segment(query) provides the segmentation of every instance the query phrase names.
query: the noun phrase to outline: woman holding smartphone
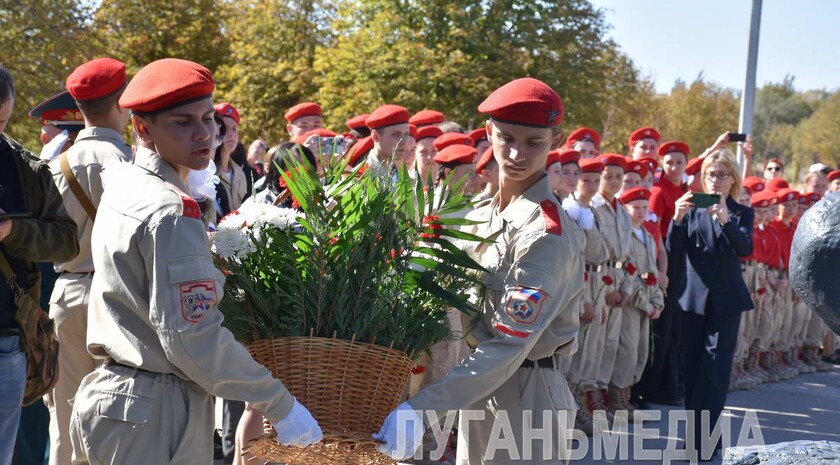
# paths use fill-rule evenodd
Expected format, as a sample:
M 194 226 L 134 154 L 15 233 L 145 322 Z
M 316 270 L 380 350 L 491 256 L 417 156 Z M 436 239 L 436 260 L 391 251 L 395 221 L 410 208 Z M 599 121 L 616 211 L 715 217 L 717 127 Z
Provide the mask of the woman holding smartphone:
M 736 202 L 736 198 L 741 189 L 739 170 L 732 154 L 727 150 L 717 150 L 704 160 L 701 171 L 705 193 L 719 196 L 719 201 L 705 208 L 695 204 L 704 204 L 715 197 L 689 192 L 680 197 L 675 203 L 675 213 L 668 232 L 666 245 L 672 260 L 669 266 L 675 267 L 680 281 L 679 301 L 682 309 L 683 355 L 685 366 L 685 408 L 694 412 L 694 419 L 687 431 L 687 449 L 697 451 L 701 460 L 707 460 L 720 453 L 721 440 L 711 443 L 709 432 L 713 431 L 725 404 L 742 311 L 753 310 L 753 303 L 742 276 L 740 258 L 752 254 L 753 210 Z M 708 412 L 708 423 L 702 427 L 704 410 Z

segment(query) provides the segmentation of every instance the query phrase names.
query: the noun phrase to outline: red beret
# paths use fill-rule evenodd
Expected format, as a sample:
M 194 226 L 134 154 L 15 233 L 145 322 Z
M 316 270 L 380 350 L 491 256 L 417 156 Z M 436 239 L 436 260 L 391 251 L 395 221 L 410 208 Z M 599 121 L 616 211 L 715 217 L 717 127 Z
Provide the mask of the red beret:
M 688 161 L 686 165 L 685 174 L 689 176 L 693 176 L 699 173 L 701 170 L 703 162 L 703 159 L 699 158 L 695 158 Z
M 219 116 L 232 118 L 237 124 L 240 124 L 240 115 L 238 111 L 234 106 L 227 102 L 223 102 L 214 105 L 214 109 Z
M 454 145 L 450 145 L 437 152 L 433 159 L 437 163 L 443 165 L 461 165 L 474 163 L 477 152 L 475 148 L 468 145 L 456 144 Z
M 765 162 L 764 167 L 766 170 L 767 165 L 772 162 L 778 164 L 783 168 L 785 167 L 785 163 L 780 159 L 776 158 L 772 158 L 770 159 L 769 159 Z
M 655 173 L 656 169 L 660 166 L 657 160 L 653 158 L 648 157 L 644 157 L 637 160 L 641 163 L 645 164 L 647 168 L 650 173 Z
M 788 183 L 782 178 L 775 178 L 766 182 L 766 188 L 774 192 L 778 192 L 782 189 L 785 189 L 790 187 Z
M 393 125 L 409 123 L 409 114 L 406 108 L 397 105 L 387 104 L 375 109 L 366 120 L 367 127 L 371 129 L 376 129 Z
M 611 165 L 614 166 L 618 166 L 626 171 L 627 165 L 626 159 L 623 155 L 614 154 L 606 153 L 608 154 L 603 154 L 596 158 L 606 167 Z
M 743 179 L 743 185 L 747 192 L 751 194 L 757 193 L 765 190 L 766 186 L 764 180 L 755 176 L 751 176 Z
M 327 129 L 323 128 L 317 128 L 308 131 L 300 136 L 296 138 L 295 142 L 299 144 L 303 144 L 306 140 L 312 136 L 318 136 L 323 138 L 332 137 L 336 137 L 337 133 Z
M 481 174 L 486 167 L 488 163 L 494 159 L 494 156 L 492 146 L 486 149 L 479 159 L 476 164 L 476 172 Z
M 829 172 L 827 176 L 828 181 L 833 181 L 839 179 L 840 179 L 840 170 L 834 170 L 830 172 Z
M 99 58 L 87 62 L 75 68 L 66 81 L 66 88 L 75 100 L 87 100 L 99 98 L 114 92 L 124 85 L 126 81 L 126 63 L 110 58 Z
M 804 194 L 801 194 L 798 199 L 798 203 L 802 205 L 808 205 L 810 200 L 808 196 Z
M 818 193 L 814 192 L 810 192 L 812 193 L 803 194 L 803 198 L 807 196 L 810 204 L 813 204 L 821 200 L 822 196 Z
M 433 143 L 434 147 L 438 152 L 451 145 L 464 145 L 472 147 L 474 144 L 472 139 L 465 134 L 457 133 L 446 133 L 436 138 Z
M 578 163 L 580 161 L 581 153 L 575 150 L 565 150 L 561 151 L 557 150 L 551 150 L 548 155 L 545 166 L 547 168 L 553 164 L 558 162 L 563 165 L 574 163 Z
M 579 163 L 582 173 L 601 173 L 604 169 L 604 164 L 596 158 L 592 159 L 585 159 L 580 161 Z
M 500 122 L 539 127 L 551 127 L 558 126 L 562 123 L 563 115 L 563 104 L 559 95 L 550 87 L 541 81 L 531 78 L 520 78 L 512 81 L 500 87 L 491 93 L 478 107 L 478 111 Z
M 750 200 L 750 205 L 753 207 L 767 207 L 775 205 L 778 203 L 778 200 L 775 193 L 768 190 L 762 190 L 764 191 L 757 192 L 751 195 Z
M 148 113 L 163 111 L 178 106 L 194 102 L 211 96 L 215 89 L 215 85 L 212 75 L 208 69 L 194 62 L 175 58 L 166 58 L 152 62 L 141 69 L 129 83 L 119 101 L 120 106 L 135 112 Z
M 589 141 L 593 143 L 597 149 L 600 147 L 600 135 L 593 129 L 586 127 L 581 127 L 571 132 L 568 137 L 565 145 L 568 147 L 573 147 L 578 141 Z
M 632 149 L 635 144 L 639 141 L 646 138 L 652 138 L 658 142 L 660 139 L 660 135 L 656 129 L 652 127 L 642 127 L 632 132 L 628 140 L 628 146 Z
M 425 109 L 418 112 L 409 118 L 409 123 L 419 126 L 431 125 L 441 123 L 445 121 L 444 114 L 435 110 Z
M 628 160 L 626 166 L 626 172 L 629 173 L 631 172 L 636 173 L 642 178 L 647 177 L 648 169 L 646 164 L 639 161 L 632 160 Z
M 486 130 L 485 126 L 472 131 L 467 134 L 474 142 L 475 145 L 481 140 L 488 139 Z
M 346 121 L 347 127 L 351 130 L 362 128 L 366 128 L 365 120 L 371 115 L 367 114 L 361 114 L 356 116 L 355 116 Z
M 288 109 L 284 115 L 285 119 L 290 123 L 291 123 L 300 118 L 306 116 L 322 116 L 322 110 L 319 104 L 312 102 L 302 102 Z
M 346 153 L 344 158 L 347 162 L 349 166 L 355 166 L 359 164 L 374 147 L 374 143 L 371 136 L 360 139 L 349 148 Z
M 787 202 L 792 201 L 799 201 L 800 195 L 798 191 L 788 188 L 783 188 L 775 192 L 779 203 Z
M 640 200 L 650 200 L 651 193 L 648 189 L 641 187 L 637 187 L 628 190 L 624 194 L 620 196 L 620 201 L 625 204 L 633 201 Z
M 685 143 L 680 141 L 669 141 L 660 145 L 658 149 L 658 156 L 663 157 L 669 153 L 674 152 L 679 152 L 684 154 L 687 159 L 690 154 L 690 150 L 689 145 Z
M 416 140 L 417 140 L 418 130 L 417 126 L 413 124 L 409 124 L 409 135 Z
M 443 131 L 436 126 L 425 126 L 418 129 L 416 139 L 418 140 L 431 137 L 432 138 L 437 138 L 443 135 Z

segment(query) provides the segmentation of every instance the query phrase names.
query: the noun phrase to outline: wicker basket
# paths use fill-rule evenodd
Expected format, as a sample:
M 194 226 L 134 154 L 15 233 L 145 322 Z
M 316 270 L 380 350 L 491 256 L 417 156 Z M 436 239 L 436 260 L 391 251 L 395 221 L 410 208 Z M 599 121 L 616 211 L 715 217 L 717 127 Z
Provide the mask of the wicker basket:
M 276 441 L 276 433 L 267 430 L 265 435 L 250 444 L 248 452 L 262 459 L 294 465 L 311 465 L 394 464 L 393 460 L 375 451 L 376 443 L 370 438 L 371 434 L 378 431 L 387 414 L 395 408 L 401 400 L 413 366 L 411 359 L 403 352 L 376 345 L 343 340 L 313 337 L 287 337 L 255 341 L 247 346 L 255 360 L 267 367 L 312 414 L 318 421 L 325 434 L 325 442 L 305 448 L 280 446 Z

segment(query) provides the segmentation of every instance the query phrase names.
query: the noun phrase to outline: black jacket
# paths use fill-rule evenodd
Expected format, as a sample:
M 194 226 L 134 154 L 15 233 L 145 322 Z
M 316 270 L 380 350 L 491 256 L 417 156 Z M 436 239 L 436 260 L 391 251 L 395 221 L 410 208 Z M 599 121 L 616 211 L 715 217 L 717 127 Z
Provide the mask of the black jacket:
M 730 221 L 723 227 L 703 209 L 692 208 L 680 222 L 671 222 L 666 242 L 669 255 L 669 267 L 676 267 L 674 275 L 679 277 L 679 300 L 682 310 L 698 314 L 705 314 L 708 299 L 718 315 L 729 315 L 752 309 L 754 305 L 743 279 L 740 259 L 751 255 L 753 249 L 752 236 L 754 216 L 753 210 L 734 201 L 730 196 L 725 200 L 730 214 Z
M 48 166 L 12 139 L 0 133 L 0 143 L 9 148 L 17 170 L 17 174 L 23 189 L 24 204 L 31 215 L 29 219 L 13 219 L 10 233 L 2 242 L 3 248 L 8 255 L 26 261 L 26 289 L 35 302 L 40 302 L 40 273 L 37 266 L 37 262 L 69 261 L 79 253 L 76 224 L 68 215 L 63 205 L 63 200 L 54 182 Z M 9 322 L 9 314 L 0 315 L 0 321 Z M 6 313 L 12 309 L 0 309 Z

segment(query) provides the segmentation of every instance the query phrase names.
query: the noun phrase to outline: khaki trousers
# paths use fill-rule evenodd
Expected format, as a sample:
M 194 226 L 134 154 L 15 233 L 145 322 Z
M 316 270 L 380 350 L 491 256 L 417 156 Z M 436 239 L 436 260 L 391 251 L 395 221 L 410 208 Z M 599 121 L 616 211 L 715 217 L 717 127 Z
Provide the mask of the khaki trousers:
M 457 456 L 457 465 L 507 465 L 512 463 L 534 465 L 558 465 L 568 463 L 571 435 L 577 407 L 563 375 L 559 370 L 548 368 L 520 368 L 501 386 L 486 398 L 471 405 L 460 411 Z M 551 423 L 545 425 L 544 419 Z M 539 438 L 544 434 L 545 440 Z
M 822 341 L 826 333 L 826 326 L 824 322 L 817 312 L 809 309 L 811 315 L 804 340 L 804 344 L 810 347 L 819 347 L 822 343 Z
M 213 412 L 211 396 L 195 384 L 168 374 L 155 374 L 122 367 L 100 367 L 84 379 L 74 401 L 70 429 L 70 435 L 73 451 L 72 465 L 139 465 L 156 464 L 187 465 L 208 465 L 213 463 Z
M 768 304 L 771 296 L 769 286 L 769 284 L 762 288 L 757 284 L 767 277 L 767 270 L 766 266 L 762 264 L 758 264 L 756 268 L 756 285 L 755 290 L 752 294 L 752 298 L 755 304 L 755 327 L 753 336 L 750 342 L 750 352 L 763 352 L 769 350 L 770 339 L 772 332 L 773 323 L 771 309 Z
M 592 290 L 595 294 L 595 316 L 591 324 L 581 326 L 579 338 L 583 335 L 583 341 L 579 345 L 580 358 L 579 362 L 579 376 L 571 375 L 572 380 L 577 378 L 578 382 L 572 381 L 572 384 L 579 384 L 583 387 L 590 388 L 596 387 L 603 354 L 605 333 L 607 327 L 606 323 L 602 324 L 601 320 L 607 311 L 606 304 L 604 300 L 607 286 L 602 281 L 603 272 L 591 272 L 588 283 L 592 283 Z M 574 365 L 571 371 L 575 373 Z
M 788 285 L 780 289 L 775 293 L 774 307 L 774 311 L 776 315 L 777 323 L 774 342 L 772 349 L 776 351 L 782 351 L 787 349 L 789 345 L 793 309 L 791 308 L 790 289 Z
M 72 408 L 70 402 L 74 397 L 83 378 L 94 370 L 96 362 L 88 353 L 86 347 L 87 311 L 92 275 L 88 274 L 64 273 L 57 280 L 51 296 L 49 313 L 55 322 L 55 328 L 60 347 L 58 361 L 60 375 L 54 389 L 44 397 L 44 401 L 49 410 L 50 416 L 49 432 L 50 438 L 50 448 L 49 465 L 70 465 L 72 450 L 69 439 L 69 427 Z
M 561 364 L 561 371 L 565 374 L 570 385 L 574 386 L 582 383 L 583 371 L 584 367 L 588 367 L 592 374 L 591 378 L 594 379 L 594 358 L 598 354 L 593 344 L 587 343 L 598 330 L 595 326 L 600 326 L 600 320 L 604 305 L 604 286 L 597 275 L 589 278 L 585 283 L 586 299 L 594 303 L 595 313 L 592 323 L 581 323 L 578 338 L 578 349 L 572 356 L 570 361 L 565 361 L 569 357 L 564 357 Z
M 636 308 L 628 306 L 622 309 L 621 328 L 618 348 L 610 384 L 622 389 L 631 387 L 639 381 L 648 358 L 650 334 L 650 325 L 647 313 Z
M 603 346 L 603 354 L 598 372 L 597 385 L 600 388 L 607 388 L 609 384 L 615 364 L 618 350 L 622 325 L 623 309 L 620 307 L 604 307 L 607 308 L 608 317 L 604 333 Z

